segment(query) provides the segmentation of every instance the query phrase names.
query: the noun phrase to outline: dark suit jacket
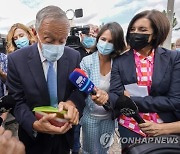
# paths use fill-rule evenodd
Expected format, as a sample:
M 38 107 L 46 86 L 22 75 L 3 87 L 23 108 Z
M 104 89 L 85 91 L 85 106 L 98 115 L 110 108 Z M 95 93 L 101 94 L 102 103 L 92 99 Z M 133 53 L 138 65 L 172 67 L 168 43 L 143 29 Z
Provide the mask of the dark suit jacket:
M 131 97 L 136 103 L 138 107 L 140 112 L 157 112 L 164 122 L 168 122 L 180 120 L 180 52 L 172 51 L 163 48 L 159 48 L 155 50 L 154 69 L 152 79 L 152 84 L 149 96 L 143 97 Z M 136 69 L 134 57 L 134 52 L 131 50 L 114 60 L 111 74 L 110 101 L 113 108 L 115 104 L 115 102 L 119 95 L 123 93 L 124 89 L 124 85 L 135 83 L 137 83 Z
M 9 94 L 13 96 L 16 101 L 16 105 L 14 109 L 14 114 L 17 120 L 20 125 L 20 139 L 26 144 L 25 142 L 33 142 L 33 130 L 32 125 L 36 119 L 32 111 L 33 108 L 37 106 L 43 106 L 50 105 L 50 100 L 46 80 L 45 78 L 41 61 L 37 46 L 35 43 L 34 45 L 20 49 L 13 53 L 8 56 L 8 70 L 7 83 L 9 90 Z M 57 70 L 58 92 L 58 101 L 72 100 L 75 104 L 81 114 L 84 107 L 84 100 L 85 96 L 80 92 L 73 86 L 69 80 L 69 75 L 75 68 L 79 67 L 80 60 L 80 56 L 79 52 L 75 50 L 68 47 L 65 47 L 64 53 L 62 57 L 57 61 Z M 68 142 L 67 144 L 72 144 L 73 140 L 72 132 L 70 131 L 65 134 Z M 63 136 L 62 134 L 58 136 Z

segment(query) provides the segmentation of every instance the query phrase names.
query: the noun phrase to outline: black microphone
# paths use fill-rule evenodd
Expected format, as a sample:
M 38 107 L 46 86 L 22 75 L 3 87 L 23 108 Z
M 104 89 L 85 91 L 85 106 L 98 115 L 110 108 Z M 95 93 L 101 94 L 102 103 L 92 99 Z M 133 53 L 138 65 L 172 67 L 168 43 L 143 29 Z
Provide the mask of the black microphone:
M 16 103 L 14 99 L 11 97 L 13 96 L 7 95 L 0 98 L 0 113 L 9 112 L 13 107 L 14 109 L 14 107 Z M 0 116 L 0 127 L 1 125 L 3 121 L 3 120 Z
M 11 97 L 13 96 L 7 95 L 0 98 L 0 113 L 2 113 L 7 112 L 13 108 L 14 108 L 14 107 L 16 103 L 14 99 Z
M 128 97 L 124 95 L 120 95 L 115 104 L 115 109 L 120 111 L 123 114 L 128 117 L 133 117 L 134 119 L 138 124 L 145 123 L 145 122 L 141 116 L 139 114 L 138 108 L 136 104 L 133 100 Z
M 92 82 L 86 75 L 84 71 L 81 69 L 77 68 L 70 74 L 69 79 L 79 90 L 86 93 L 87 94 L 96 95 L 96 91 L 94 90 L 95 86 Z M 107 104 L 106 102 L 103 106 L 105 110 L 112 110 L 112 109 L 110 105 L 108 101 Z
M 0 127 L 2 125 L 3 121 L 3 120 L 0 116 Z

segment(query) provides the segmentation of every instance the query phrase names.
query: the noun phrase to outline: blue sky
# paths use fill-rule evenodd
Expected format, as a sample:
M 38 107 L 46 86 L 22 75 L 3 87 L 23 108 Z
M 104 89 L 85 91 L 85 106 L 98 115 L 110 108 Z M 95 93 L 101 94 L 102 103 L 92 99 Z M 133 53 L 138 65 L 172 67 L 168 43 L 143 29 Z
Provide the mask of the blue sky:
M 20 22 L 26 24 L 33 20 L 35 20 L 35 16 L 38 11 L 42 8 L 48 5 L 56 5 L 60 7 L 65 11 L 69 9 L 73 9 L 74 10 L 79 8 L 83 8 L 83 18 L 74 19 L 75 25 L 83 25 L 91 23 L 99 25 L 103 23 L 114 21 L 120 23 L 126 34 L 126 30 L 129 22 L 135 14 L 141 11 L 149 9 L 157 9 L 160 11 L 167 9 L 167 0 L 1 0 L 0 11 L 0 33 L 6 34 L 11 26 L 15 23 Z M 180 6 L 180 0 L 175 0 L 175 5 L 174 9 L 176 14 L 176 17 L 179 22 L 177 27 L 180 27 Z M 174 42 L 180 35 L 180 31 L 173 31 L 172 42 Z

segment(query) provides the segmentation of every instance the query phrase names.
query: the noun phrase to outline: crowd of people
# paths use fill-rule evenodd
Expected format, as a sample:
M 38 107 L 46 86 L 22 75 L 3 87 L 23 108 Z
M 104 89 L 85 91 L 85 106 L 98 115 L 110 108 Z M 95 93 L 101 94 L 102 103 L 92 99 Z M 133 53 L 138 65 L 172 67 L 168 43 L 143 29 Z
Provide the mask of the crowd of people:
M 37 154 L 41 153 L 46 154 L 69 154 L 71 150 L 73 154 L 78 154 L 81 147 L 80 140 L 80 130 L 82 126 L 82 154 L 107 154 L 110 147 L 102 143 L 102 136 L 106 134 L 110 135 L 109 141 L 114 137 L 115 123 L 118 123 L 118 129 L 121 137 L 131 138 L 136 137 L 142 138 L 152 136 L 156 136 L 168 134 L 180 134 L 180 38 L 176 42 L 176 51 L 170 50 L 160 47 L 166 39 L 170 29 L 170 24 L 166 16 L 158 10 L 151 10 L 143 11 L 135 15 L 130 22 L 127 30 L 125 42 L 123 29 L 119 23 L 115 22 L 111 22 L 104 25 L 100 28 L 94 25 L 90 24 L 88 33 L 79 32 L 80 43 L 79 47 L 75 49 L 66 46 L 66 42 L 70 29 L 69 21 L 64 11 L 60 8 L 56 6 L 47 6 L 39 11 L 36 16 L 35 31 L 34 33 L 31 28 L 19 23 L 14 24 L 9 31 L 6 40 L 6 54 L 0 53 L 0 96 L 11 95 L 16 102 L 16 106 L 10 111 L 19 125 L 18 132 L 18 139 L 12 136 L 11 131 L 6 131 L 0 126 L 0 150 L 5 154 Z M 115 111 L 120 111 L 116 104 L 118 99 L 121 95 L 125 95 L 135 102 L 145 123 L 139 124 L 132 118 Z M 86 76 L 94 83 L 94 94 L 88 95 L 81 90 L 78 90 L 69 79 L 69 75 L 77 68 L 81 68 Z M 33 108 L 39 106 L 50 106 L 57 107 L 59 112 L 65 110 L 64 118 L 68 121 L 61 127 L 54 126 L 50 121 L 56 118 L 57 114 L 47 114 L 38 120 L 34 114 Z M 127 149 L 130 144 L 121 143 L 123 150 Z M 8 113 L 4 113 L 0 116 L 4 122 Z M 143 91 L 146 93 L 143 97 L 138 91 Z

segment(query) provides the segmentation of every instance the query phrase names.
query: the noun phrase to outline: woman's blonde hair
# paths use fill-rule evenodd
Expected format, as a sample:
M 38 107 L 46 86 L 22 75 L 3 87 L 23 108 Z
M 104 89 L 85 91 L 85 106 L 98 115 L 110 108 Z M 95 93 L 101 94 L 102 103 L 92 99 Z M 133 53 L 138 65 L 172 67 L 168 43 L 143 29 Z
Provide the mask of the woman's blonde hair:
M 31 29 L 28 27 L 20 23 L 17 23 L 13 25 L 10 29 L 7 35 L 6 40 L 7 44 L 6 45 L 6 51 L 8 54 L 16 50 L 17 47 L 16 46 L 14 42 L 14 41 L 13 37 L 16 29 L 21 29 L 25 31 L 28 35 L 29 37 L 28 36 L 30 43 L 31 44 L 32 44 L 36 42 L 36 38 L 33 33 Z

